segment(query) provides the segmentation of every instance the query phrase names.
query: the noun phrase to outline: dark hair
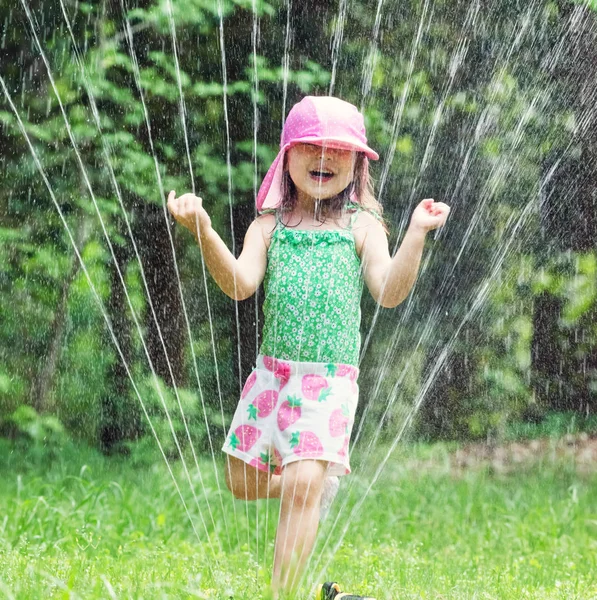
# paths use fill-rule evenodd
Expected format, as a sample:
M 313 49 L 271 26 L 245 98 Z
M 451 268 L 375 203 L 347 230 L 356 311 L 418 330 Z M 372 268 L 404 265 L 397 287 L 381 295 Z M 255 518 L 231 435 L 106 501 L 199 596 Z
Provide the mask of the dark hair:
M 316 218 L 322 225 L 330 217 L 338 216 L 350 203 L 354 202 L 353 195 L 360 206 L 378 218 L 386 228 L 385 223 L 382 218 L 383 208 L 379 202 L 375 199 L 372 180 L 369 174 L 368 160 L 363 152 L 358 152 L 355 159 L 353 179 L 349 185 L 338 194 L 328 199 L 322 200 L 316 203 Z M 296 204 L 297 198 L 296 186 L 285 168 L 282 180 L 282 200 L 279 207 L 281 218 L 285 214 L 291 213 Z M 283 218 L 279 220 L 283 222 Z

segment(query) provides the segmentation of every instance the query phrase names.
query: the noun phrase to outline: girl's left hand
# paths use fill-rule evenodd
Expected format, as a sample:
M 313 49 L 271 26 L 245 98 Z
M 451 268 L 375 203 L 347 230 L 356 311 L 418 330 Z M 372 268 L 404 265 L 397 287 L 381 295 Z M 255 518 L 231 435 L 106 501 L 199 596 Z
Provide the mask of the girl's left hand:
M 425 199 L 415 208 L 411 220 L 411 226 L 425 232 L 431 231 L 444 225 L 450 211 L 449 206 L 441 202 L 436 202 L 432 199 Z

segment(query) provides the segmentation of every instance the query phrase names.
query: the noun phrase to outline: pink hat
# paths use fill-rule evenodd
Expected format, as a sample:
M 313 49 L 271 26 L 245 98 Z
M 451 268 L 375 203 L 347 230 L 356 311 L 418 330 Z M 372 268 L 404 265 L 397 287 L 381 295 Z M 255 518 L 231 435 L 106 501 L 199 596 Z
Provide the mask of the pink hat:
M 292 146 L 301 143 L 305 143 L 363 152 L 369 158 L 377 160 L 380 156 L 367 145 L 366 135 L 363 116 L 354 105 L 334 97 L 319 97 L 307 96 L 292 107 L 285 122 L 281 138 L 280 151 L 267 173 L 261 185 L 256 202 L 257 210 L 276 208 L 282 200 L 282 182 L 285 152 Z

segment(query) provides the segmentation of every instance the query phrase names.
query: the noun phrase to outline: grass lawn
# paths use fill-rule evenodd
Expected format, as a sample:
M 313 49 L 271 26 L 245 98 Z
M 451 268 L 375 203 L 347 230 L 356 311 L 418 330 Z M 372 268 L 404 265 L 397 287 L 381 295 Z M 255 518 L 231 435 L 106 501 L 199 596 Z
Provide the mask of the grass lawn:
M 541 460 L 501 476 L 484 466 L 457 472 L 450 468 L 445 446 L 399 448 L 364 501 L 358 505 L 375 469 L 363 467 L 344 481 L 332 514 L 322 529 L 306 581 L 334 578 L 347 588 L 383 599 L 597 599 L 597 473 L 579 471 L 569 459 Z M 188 478 L 180 462 L 172 465 L 180 494 L 162 461 L 151 466 L 135 465 L 121 459 L 107 459 L 85 448 L 71 447 L 56 456 L 26 454 L 4 443 L 0 447 L 0 598 L 46 599 L 51 598 L 163 598 L 262 599 L 271 567 L 277 502 L 253 504 L 232 501 L 228 492 L 218 493 L 212 460 L 188 461 Z M 312 598 L 306 589 L 297 598 Z

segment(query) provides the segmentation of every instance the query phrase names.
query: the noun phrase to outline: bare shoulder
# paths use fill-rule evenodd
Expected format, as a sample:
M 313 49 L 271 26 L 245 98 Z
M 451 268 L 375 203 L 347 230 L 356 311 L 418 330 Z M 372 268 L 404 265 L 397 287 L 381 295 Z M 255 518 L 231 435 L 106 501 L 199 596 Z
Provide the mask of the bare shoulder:
M 387 235 L 381 222 L 374 216 L 366 210 L 360 210 L 353 226 L 353 231 L 357 252 L 360 257 L 365 244 L 370 240 L 380 239 L 384 240 L 387 239 Z
M 259 230 L 267 247 L 269 248 L 271 237 L 276 226 L 276 218 L 274 214 L 270 213 L 266 213 L 258 216 L 253 222 L 250 227 Z

